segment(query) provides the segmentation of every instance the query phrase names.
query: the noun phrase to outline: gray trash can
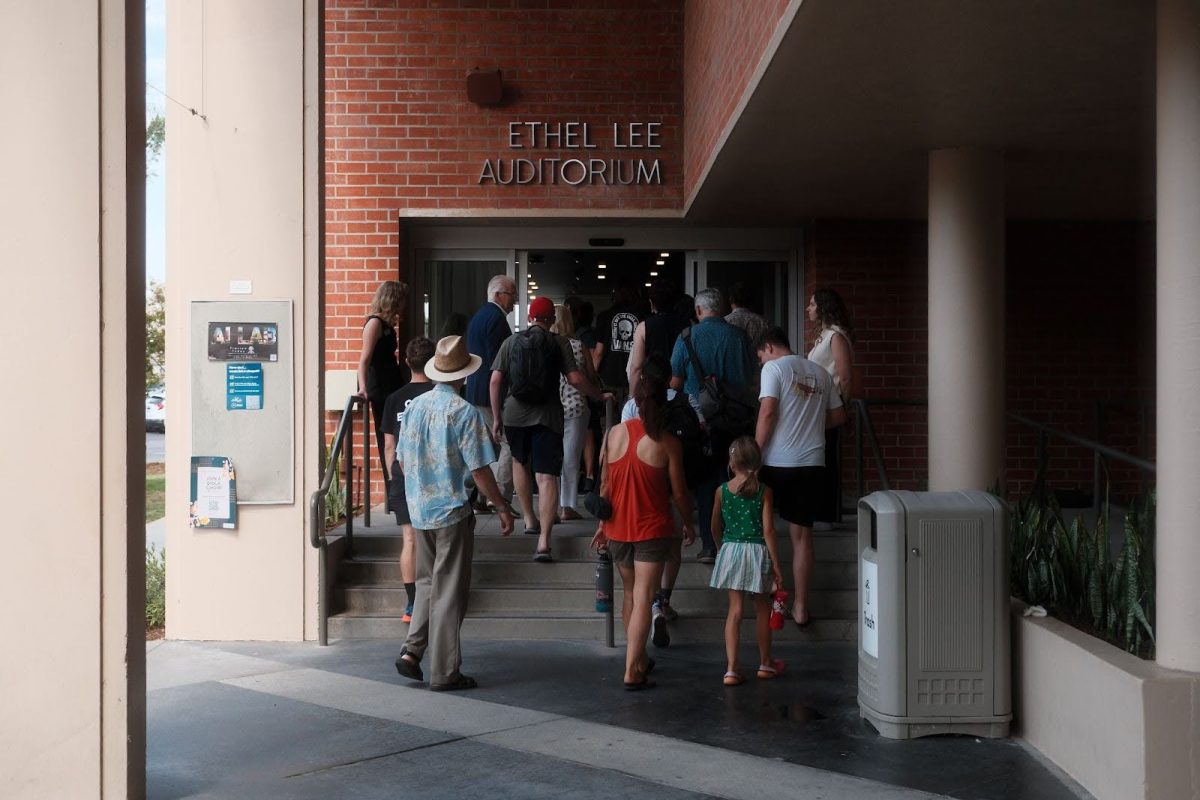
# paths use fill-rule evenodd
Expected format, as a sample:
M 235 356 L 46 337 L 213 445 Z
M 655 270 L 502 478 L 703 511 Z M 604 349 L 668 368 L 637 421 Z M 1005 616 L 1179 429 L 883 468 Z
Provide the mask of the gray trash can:
M 957 733 L 992 738 L 1007 737 L 1012 716 L 1011 697 L 1007 508 L 999 499 L 983 491 L 939 492 L 878 491 L 859 502 L 859 711 L 884 737 L 904 739 L 936 734 Z

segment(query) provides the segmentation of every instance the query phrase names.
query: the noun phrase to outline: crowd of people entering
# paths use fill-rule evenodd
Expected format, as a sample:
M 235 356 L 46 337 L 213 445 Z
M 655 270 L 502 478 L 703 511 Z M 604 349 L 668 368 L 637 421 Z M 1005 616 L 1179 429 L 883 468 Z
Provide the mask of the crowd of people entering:
M 853 391 L 852 330 L 843 300 L 830 288 L 814 292 L 807 307 L 815 342 L 807 357 L 794 353 L 786 331 L 752 310 L 753 299 L 739 285 L 726 294 L 710 287 L 689 298 L 661 279 L 650 287 L 647 308 L 633 287 L 618 285 L 609 308 L 596 317 L 590 304 L 574 296 L 557 305 L 542 295 L 526 307 L 527 328 L 514 333 L 508 319 L 518 300 L 513 279 L 500 274 L 488 282 L 486 303 L 436 343 L 419 336 L 398 349 L 408 287 L 393 280 L 380 286 L 364 327 L 358 386 L 372 406 L 391 508 L 403 530 L 401 570 L 407 596 L 408 635 L 395 667 L 405 677 L 424 681 L 423 658 L 428 652 L 431 690 L 471 689 L 476 681 L 462 673 L 459 633 L 467 605 L 476 513 L 496 513 L 505 537 L 517 527 L 535 539 L 534 561 L 553 564 L 553 525 L 581 518 L 580 503 L 598 520 L 593 545 L 608 552 L 622 580 L 627 648 L 624 687 L 632 692 L 653 687 L 647 640 L 662 648 L 670 644 L 669 623 L 678 616 L 670 601 L 686 547 L 700 540 L 699 562 L 712 565 L 711 587 L 728 592 L 725 686 L 745 681 L 738 659 L 740 624 L 747 602 L 755 608 L 759 680 L 773 679 L 784 667 L 771 653 L 770 603 L 789 589 L 777 551 L 776 514 L 786 522 L 793 549 L 789 614 L 801 630 L 812 622 L 807 599 L 813 564 L 813 526 L 841 519 L 836 431 L 846 420 L 846 401 Z

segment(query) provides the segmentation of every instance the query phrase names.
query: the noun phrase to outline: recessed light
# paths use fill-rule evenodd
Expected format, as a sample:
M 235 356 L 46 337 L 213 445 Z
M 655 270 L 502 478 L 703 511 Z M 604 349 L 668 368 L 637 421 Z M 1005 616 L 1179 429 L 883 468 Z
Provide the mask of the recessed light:
M 648 274 L 652 277 L 658 277 L 659 273 L 656 271 L 652 271 Z
M 661 266 L 665 265 L 665 261 L 661 260 L 657 260 L 656 263 L 657 266 Z
M 606 269 L 606 264 L 597 264 L 597 268 L 601 270 Z
M 661 254 L 660 252 L 660 257 L 665 259 L 669 257 L 669 252 L 662 252 Z
M 606 276 L 604 274 L 600 274 L 596 276 L 598 280 L 604 280 Z
M 651 283 L 648 282 L 644 284 L 647 287 L 651 287 Z

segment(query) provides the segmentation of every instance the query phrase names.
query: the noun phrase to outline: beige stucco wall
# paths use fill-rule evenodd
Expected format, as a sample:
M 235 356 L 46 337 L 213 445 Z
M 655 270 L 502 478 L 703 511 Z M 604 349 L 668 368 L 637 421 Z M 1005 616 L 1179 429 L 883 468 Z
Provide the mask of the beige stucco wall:
M 0 658 L 0 798 L 140 796 L 144 771 L 143 547 L 141 366 L 144 265 L 142 221 L 144 138 L 142 18 L 141 4 L 107 0 L 82 5 L 60 1 L 0 5 L 0 105 L 8 116 L 0 129 L 0 151 L 7 155 L 0 190 L 0 243 L 6 304 L 0 319 L 7 390 L 0 394 L 0 411 L 7 421 L 0 481 L 3 488 L 7 570 L 0 584 L 0 604 L 5 609 L 4 658 Z
M 1052 618 L 1035 619 L 1019 616 L 1025 605 L 1014 602 L 1013 639 L 1014 679 L 1014 731 L 1072 776 L 1099 800 L 1177 800 L 1200 797 L 1200 675 L 1165 669 L 1155 663 L 1139 659 Z
M 171 416 L 167 432 L 167 634 L 170 638 L 296 640 L 315 636 L 315 554 L 307 545 L 306 499 L 317 481 L 319 390 L 317 233 L 316 56 L 318 2 L 211 0 L 202 4 L 173 0 L 167 4 L 168 93 L 204 116 L 194 116 L 176 104 L 168 104 L 167 232 L 168 382 Z M 192 421 L 187 401 L 191 395 L 187 323 L 192 300 L 292 300 L 294 331 L 294 458 L 278 455 L 295 474 L 295 500 L 289 504 L 240 506 L 237 531 L 196 531 L 187 527 Z M 231 296 L 230 280 L 252 280 L 252 295 Z

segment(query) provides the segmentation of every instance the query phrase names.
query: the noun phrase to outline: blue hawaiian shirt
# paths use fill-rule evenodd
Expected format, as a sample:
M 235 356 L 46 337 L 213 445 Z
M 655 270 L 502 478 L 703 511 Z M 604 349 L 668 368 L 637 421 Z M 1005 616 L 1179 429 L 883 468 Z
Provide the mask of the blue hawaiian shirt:
M 398 459 L 404 474 L 406 495 L 413 528 L 429 530 L 450 526 L 463 520 L 472 513 L 468 501 L 467 482 L 474 470 L 487 466 L 496 460 L 495 450 L 482 414 L 464 399 L 448 384 L 438 384 L 435 388 L 413 400 L 406 413 L 398 448 Z

